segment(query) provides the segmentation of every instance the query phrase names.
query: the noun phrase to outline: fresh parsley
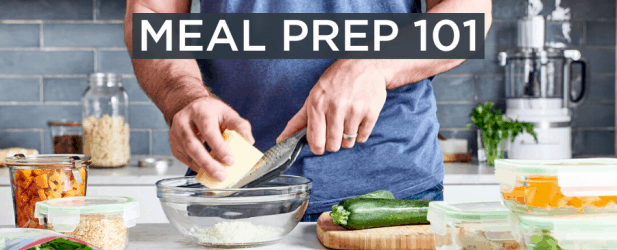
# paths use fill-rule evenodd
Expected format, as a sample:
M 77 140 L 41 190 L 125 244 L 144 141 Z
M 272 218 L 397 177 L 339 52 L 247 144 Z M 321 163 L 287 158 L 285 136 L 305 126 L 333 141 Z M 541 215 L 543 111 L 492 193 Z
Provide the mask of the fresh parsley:
M 504 159 L 504 143 L 508 138 L 512 138 L 512 142 L 516 136 L 525 131 L 533 136 L 537 142 L 537 135 L 534 130 L 534 123 L 519 122 L 518 120 L 513 120 L 510 118 L 504 121 L 502 112 L 500 109 L 490 110 L 494 107 L 494 103 L 490 102 L 486 102 L 483 107 L 480 103 L 473 111 L 471 120 L 477 128 L 481 130 L 481 136 L 482 142 L 486 151 L 487 159 L 487 165 L 494 166 L 495 159 Z M 467 129 L 471 129 L 471 124 L 467 124 Z

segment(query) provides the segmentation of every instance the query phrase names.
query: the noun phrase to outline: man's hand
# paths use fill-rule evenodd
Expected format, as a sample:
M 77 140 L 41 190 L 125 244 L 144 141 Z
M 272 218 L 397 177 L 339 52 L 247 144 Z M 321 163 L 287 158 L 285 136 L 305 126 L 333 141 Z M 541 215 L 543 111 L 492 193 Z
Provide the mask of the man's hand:
M 227 129 L 233 129 L 246 138 L 249 142 L 254 143 L 254 138 L 252 137 L 251 126 L 248 121 L 240 117 L 236 111 L 220 100 L 210 96 L 198 99 L 192 102 L 174 115 L 172 125 L 169 133 L 172 152 L 177 159 L 185 164 L 195 172 L 199 172 L 199 169 L 203 169 L 211 176 L 220 181 L 224 181 L 227 176 L 227 172 L 220 162 L 231 166 L 234 162 L 234 157 L 231 149 L 225 142 L 221 132 Z M 207 143 L 215 155 L 217 159 L 214 158 L 209 154 L 204 146 L 204 142 Z M 196 128 L 198 133 L 194 132 Z
M 386 99 L 386 79 L 379 71 L 372 68 L 369 62 L 362 60 L 338 60 L 325 71 L 311 91 L 304 105 L 300 110 L 289 122 L 277 141 L 279 143 L 303 128 L 307 126 L 307 140 L 313 153 L 319 155 L 323 154 L 325 149 L 331 152 L 337 152 L 341 147 L 348 148 L 353 147 L 355 141 L 362 143 L 366 141 L 374 127 Z M 343 139 L 343 135 L 358 135 L 356 139 Z

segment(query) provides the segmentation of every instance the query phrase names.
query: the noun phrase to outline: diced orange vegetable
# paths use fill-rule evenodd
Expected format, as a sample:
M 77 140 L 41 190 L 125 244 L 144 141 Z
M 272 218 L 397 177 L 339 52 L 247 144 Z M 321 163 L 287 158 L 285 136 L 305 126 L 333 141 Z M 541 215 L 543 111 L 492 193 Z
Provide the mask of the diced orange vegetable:
M 548 209 L 575 208 L 579 211 L 584 211 L 585 208 L 600 208 L 605 207 L 610 204 L 615 204 L 617 207 L 617 196 L 597 196 L 575 197 L 570 197 L 564 196 L 558 184 L 556 176 L 529 176 L 525 186 L 523 186 L 521 181 L 518 181 L 519 185 L 514 188 L 511 192 L 504 192 L 503 195 L 504 199 L 509 200 L 513 200 L 520 204 L 538 208 Z
M 38 192 L 38 194 L 42 201 L 43 200 L 47 200 L 47 195 L 46 195 L 44 190 L 43 189 L 39 189 Z
M 85 181 L 86 179 L 86 173 L 85 168 L 81 168 L 78 170 L 80 175 L 82 179 L 82 181 Z
M 38 176 L 35 179 L 35 181 L 39 188 L 46 188 L 48 187 L 47 176 L 46 174 Z
M 85 183 L 76 183 L 71 172 L 66 173 L 71 169 L 54 169 L 50 170 L 42 169 L 35 170 L 16 170 L 13 180 L 13 188 L 16 206 L 16 215 L 18 227 L 44 228 L 44 226 L 38 224 L 38 219 L 34 218 L 34 209 L 37 201 L 73 196 L 85 196 Z M 79 169 L 80 173 L 83 172 L 85 177 L 85 169 Z

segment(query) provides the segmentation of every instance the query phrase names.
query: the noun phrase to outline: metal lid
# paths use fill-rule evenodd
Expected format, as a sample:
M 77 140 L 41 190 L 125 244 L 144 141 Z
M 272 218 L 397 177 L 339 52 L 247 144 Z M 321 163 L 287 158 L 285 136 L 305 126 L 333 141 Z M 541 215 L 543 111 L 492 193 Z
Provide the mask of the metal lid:
M 47 223 L 54 224 L 54 231 L 65 232 L 73 232 L 80 221 L 80 215 L 103 215 L 115 213 L 121 213 L 127 227 L 132 227 L 136 225 L 136 220 L 140 214 L 139 205 L 137 201 L 131 198 L 125 197 L 84 196 L 86 197 L 70 197 L 47 200 L 36 203 L 34 214 L 41 224 L 42 218 L 47 217 Z
M 91 161 L 91 156 L 83 154 L 51 154 L 29 155 L 17 154 L 17 155 L 5 158 L 6 165 L 10 168 L 23 169 L 33 169 L 42 167 L 51 169 L 56 168 L 77 167 L 90 165 Z
M 122 86 L 121 79 L 121 75 L 119 75 L 112 73 L 93 73 L 88 76 L 90 86 L 105 87 L 118 87 Z
M 76 127 L 80 127 L 82 126 L 81 122 L 77 121 L 70 121 L 62 119 L 62 120 L 53 121 L 49 121 L 48 124 L 50 126 L 61 126 Z
M 435 201 L 430 203 L 427 217 L 431 225 L 431 230 L 441 235 L 446 234 L 446 226 L 452 222 L 478 222 L 484 231 L 499 232 L 507 232 L 512 231 L 508 221 L 509 211 L 500 201 L 476 202 L 455 202 Z

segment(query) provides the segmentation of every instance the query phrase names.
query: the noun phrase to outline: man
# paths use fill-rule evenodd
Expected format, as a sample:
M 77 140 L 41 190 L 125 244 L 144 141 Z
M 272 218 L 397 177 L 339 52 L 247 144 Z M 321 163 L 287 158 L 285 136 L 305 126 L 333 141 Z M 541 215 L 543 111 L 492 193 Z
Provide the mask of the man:
M 221 162 L 232 165 L 235 157 L 222 138 L 221 132 L 227 128 L 236 130 L 263 151 L 307 126 L 308 147 L 303 149 L 298 159 L 287 174 L 300 175 L 313 179 L 313 190 L 304 221 L 314 221 L 320 213 L 326 211 L 341 200 L 377 190 L 389 190 L 399 199 L 442 200 L 443 164 L 437 137 L 439 126 L 436 116 L 436 103 L 431 84 L 432 76 L 451 69 L 464 60 L 132 60 L 135 72 L 141 86 L 163 113 L 170 127 L 170 142 L 173 155 L 190 168 L 186 175 L 194 174 L 201 168 L 217 180 L 225 180 L 227 173 Z M 201 13 L 421 13 L 421 0 L 208 0 L 201 0 Z M 132 13 L 189 13 L 190 0 L 128 0 L 124 35 L 128 48 L 132 49 Z M 485 35 L 491 24 L 491 0 L 427 0 L 426 6 L 429 13 L 485 13 Z M 217 160 L 209 155 L 204 143 L 216 153 Z

